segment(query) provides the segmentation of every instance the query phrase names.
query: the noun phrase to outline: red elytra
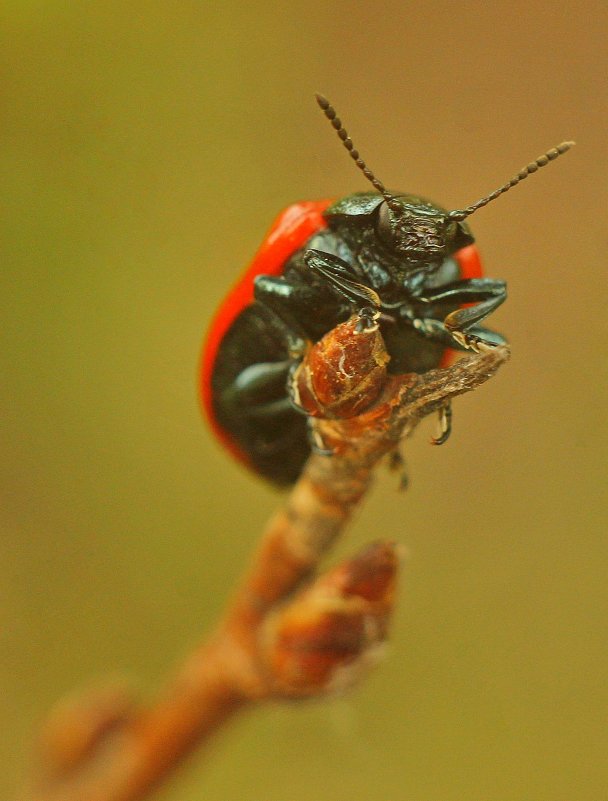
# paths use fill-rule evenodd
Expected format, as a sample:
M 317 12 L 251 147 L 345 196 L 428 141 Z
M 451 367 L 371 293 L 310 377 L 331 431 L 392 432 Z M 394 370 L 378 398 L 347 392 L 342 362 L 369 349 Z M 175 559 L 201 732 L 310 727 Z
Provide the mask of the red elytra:
M 259 275 L 280 275 L 287 260 L 315 233 L 327 225 L 322 213 L 334 202 L 330 198 L 318 201 L 304 201 L 290 205 L 277 216 L 250 265 L 240 277 L 219 307 L 210 324 L 204 342 L 201 359 L 200 376 L 200 398 L 211 428 L 221 443 L 242 463 L 249 464 L 248 456 L 219 424 L 214 414 L 211 378 L 217 353 L 223 337 L 243 308 L 253 301 L 254 279 Z
M 334 200 L 325 199 L 318 201 L 304 201 L 290 205 L 280 213 L 273 223 L 249 267 L 245 270 L 219 307 L 210 324 L 204 340 L 200 365 L 200 398 L 210 426 L 218 439 L 241 463 L 249 464 L 249 457 L 219 424 L 214 414 L 211 378 L 218 350 L 225 334 L 241 311 L 253 300 L 254 279 L 259 275 L 280 275 L 287 260 L 316 232 L 327 226 L 323 213 Z M 459 266 L 461 279 L 482 277 L 482 265 L 476 245 L 472 244 L 452 254 Z M 448 366 L 459 352 L 447 347 L 440 362 L 440 367 Z

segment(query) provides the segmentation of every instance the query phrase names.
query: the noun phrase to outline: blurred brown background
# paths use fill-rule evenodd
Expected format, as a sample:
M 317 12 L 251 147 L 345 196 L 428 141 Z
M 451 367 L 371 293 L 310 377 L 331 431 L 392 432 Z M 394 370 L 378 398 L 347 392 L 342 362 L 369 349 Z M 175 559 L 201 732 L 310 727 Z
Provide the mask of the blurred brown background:
M 412 484 L 404 496 L 385 472 L 340 550 L 345 553 L 377 536 L 397 537 L 410 550 L 389 658 L 355 694 L 326 703 L 266 708 L 237 721 L 204 757 L 195 758 L 158 797 L 170 801 L 210 798 L 216 801 L 488 801 L 599 801 L 607 797 L 606 575 L 606 259 L 606 3 L 452 2 L 209 3 L 144 1 L 76 3 L 14 0 L 4 4 L 3 169 L 9 231 L 2 273 L 2 536 L 0 544 L 0 796 L 9 797 L 36 722 L 59 695 L 106 673 L 127 673 L 146 692 L 153 692 L 177 658 L 212 625 L 278 497 L 219 450 L 199 416 L 194 383 L 201 336 L 214 309 L 256 248 L 275 213 L 295 199 L 331 196 L 367 188 L 315 106 L 312 91 L 324 91 L 334 102 L 365 158 L 386 183 L 456 207 L 472 202 L 560 139 L 576 138 L 576 150 L 472 219 L 488 274 L 508 279 L 511 297 L 490 323 L 511 336 L 514 357 L 493 382 L 455 404 L 455 432 L 445 448 L 430 448 L 428 421 L 406 448 Z

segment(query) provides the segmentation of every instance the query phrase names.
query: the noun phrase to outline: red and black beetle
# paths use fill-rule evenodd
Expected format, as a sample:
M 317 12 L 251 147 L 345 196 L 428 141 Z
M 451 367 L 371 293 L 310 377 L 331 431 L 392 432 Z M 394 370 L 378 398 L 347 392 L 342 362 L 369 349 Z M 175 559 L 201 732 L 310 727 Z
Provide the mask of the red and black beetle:
M 329 102 L 320 95 L 316 99 L 349 153 L 376 191 L 350 195 L 337 201 L 326 200 L 296 203 L 284 210 L 274 222 L 253 262 L 216 312 L 205 341 L 201 365 L 201 397 L 210 422 L 219 439 L 237 458 L 274 483 L 284 485 L 295 481 L 310 450 L 306 418 L 296 407 L 287 386 L 290 372 L 309 342 L 315 342 L 356 310 L 362 331 L 378 323 L 390 357 L 388 369 L 394 374 L 425 371 L 447 363 L 454 348 L 480 350 L 504 342 L 502 337 L 479 324 L 507 298 L 504 281 L 482 277 L 481 263 L 466 218 L 568 149 L 573 143 L 566 141 L 531 163 L 500 188 L 462 210 L 449 211 L 418 196 L 391 191 L 367 168 Z M 439 441 L 445 441 L 450 430 L 445 420 L 446 431 Z

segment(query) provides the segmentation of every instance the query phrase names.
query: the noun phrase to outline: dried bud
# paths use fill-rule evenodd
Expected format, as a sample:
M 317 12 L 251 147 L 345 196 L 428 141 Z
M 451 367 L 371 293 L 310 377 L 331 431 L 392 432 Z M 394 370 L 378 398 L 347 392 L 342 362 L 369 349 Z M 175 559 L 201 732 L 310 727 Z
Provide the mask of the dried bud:
M 310 416 L 329 418 L 349 418 L 361 414 L 378 398 L 386 379 L 386 366 L 389 360 L 380 331 L 377 327 L 359 332 L 355 330 L 360 321 L 357 315 L 334 328 L 312 347 L 292 377 L 292 390 L 295 402 Z
M 343 690 L 351 686 L 367 668 L 379 660 L 387 634 L 388 621 L 393 608 L 398 559 L 395 545 L 391 543 L 376 543 L 354 558 L 340 565 L 321 577 L 289 603 L 270 617 L 261 633 L 260 650 L 272 694 L 285 697 L 310 697 Z

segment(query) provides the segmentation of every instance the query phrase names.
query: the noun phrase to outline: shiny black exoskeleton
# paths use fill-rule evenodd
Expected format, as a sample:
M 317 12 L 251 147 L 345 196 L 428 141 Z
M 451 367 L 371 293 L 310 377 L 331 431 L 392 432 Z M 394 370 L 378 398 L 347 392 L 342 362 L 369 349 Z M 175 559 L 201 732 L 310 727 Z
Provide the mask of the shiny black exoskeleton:
M 454 254 L 474 241 L 465 218 L 571 147 L 565 142 L 526 167 L 508 183 L 464 210 L 448 211 L 420 197 L 388 191 L 361 159 L 332 107 L 322 96 L 317 100 L 353 159 L 377 191 L 351 195 L 336 202 L 324 212 L 325 224 L 289 257 L 280 276 L 260 275 L 255 279 L 255 302 L 243 308 L 225 334 L 218 350 L 211 377 L 215 417 L 259 473 L 279 484 L 293 483 L 310 451 L 306 419 L 295 409 L 286 387 L 290 369 L 304 351 L 305 343 L 317 340 L 356 310 L 362 329 L 378 321 L 390 357 L 389 370 L 394 373 L 423 372 L 438 366 L 447 347 L 478 350 L 495 346 L 505 340 L 479 324 L 506 299 L 506 283 L 492 278 L 463 278 Z M 449 425 L 440 440 L 447 439 Z

